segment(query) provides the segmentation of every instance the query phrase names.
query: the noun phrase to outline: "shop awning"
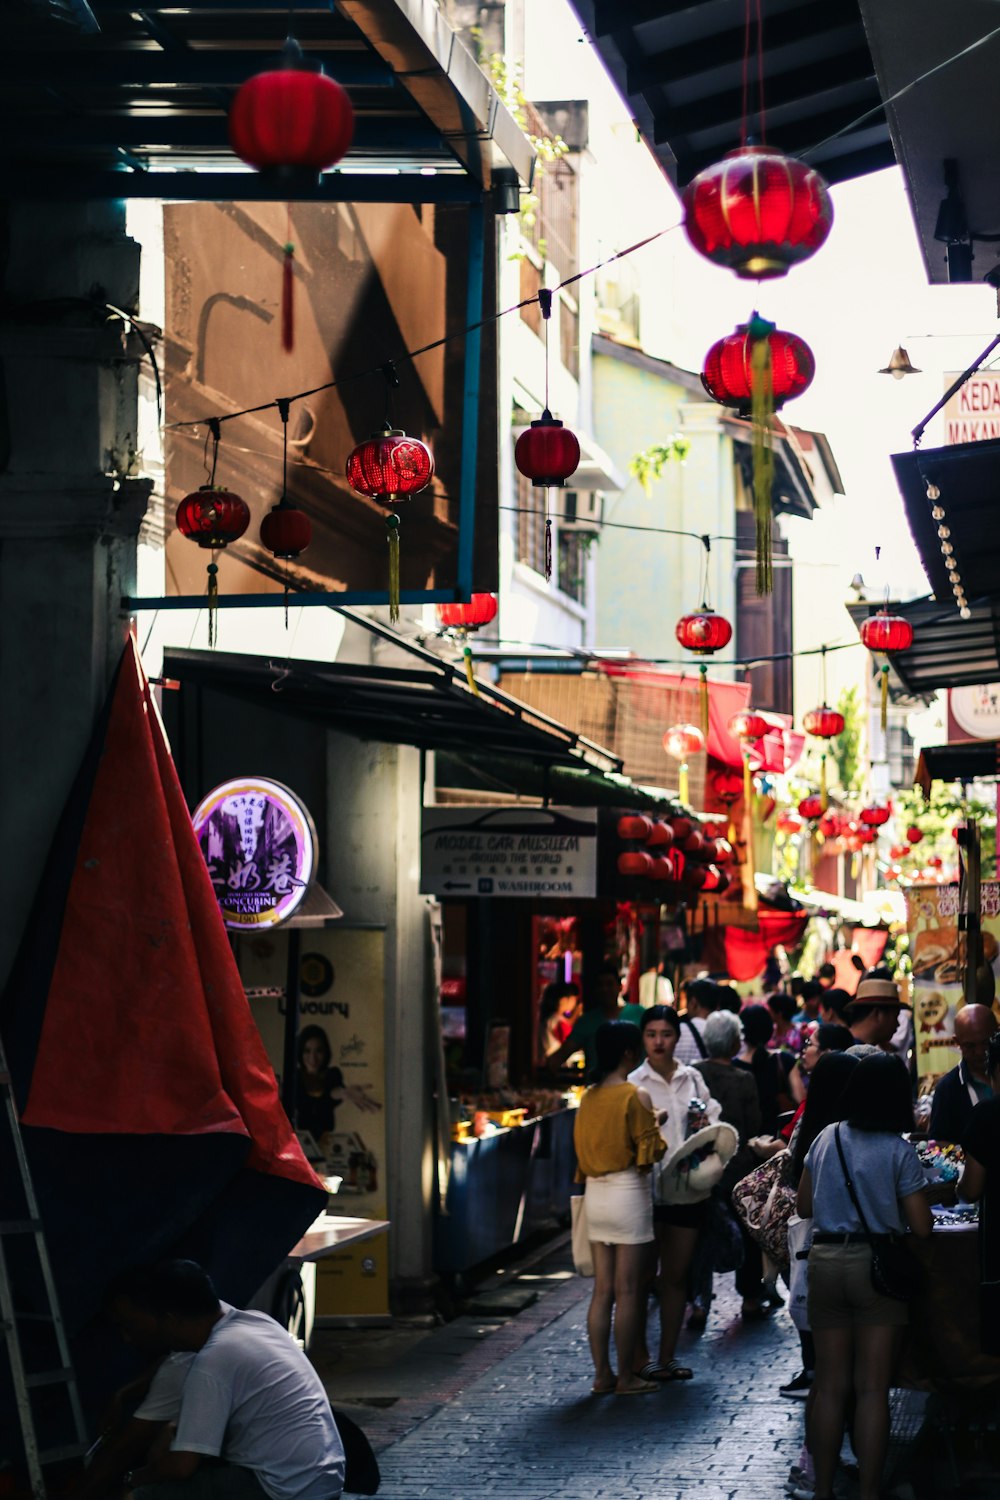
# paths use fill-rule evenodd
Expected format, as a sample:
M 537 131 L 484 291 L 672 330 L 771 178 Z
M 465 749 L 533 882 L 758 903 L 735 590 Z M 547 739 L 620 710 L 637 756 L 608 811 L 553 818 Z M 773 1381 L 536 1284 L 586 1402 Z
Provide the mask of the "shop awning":
M 744 0 L 571 0 L 647 144 L 671 179 L 685 183 L 705 166 L 740 144 L 744 92 L 740 73 L 746 45 Z M 810 160 L 834 183 L 893 164 L 894 156 L 858 0 L 777 0 L 767 7 L 762 38 L 768 141 L 796 156 L 808 151 Z
M 404 665 L 376 666 L 350 663 L 284 660 L 197 650 L 169 650 L 164 657 L 163 674 L 193 688 L 208 689 L 274 710 L 278 708 L 314 723 L 363 738 L 429 749 L 478 751 L 489 756 L 521 756 L 540 765 L 587 769 L 599 772 L 621 772 L 621 759 L 541 712 L 482 681 L 478 697 L 467 686 L 463 672 L 429 652 L 406 643 Z
M 299 0 L 292 7 L 241 0 L 179 5 L 173 0 L 145 0 L 133 7 L 116 0 L 73 1 L 71 6 L 4 6 L 0 78 L 0 188 L 3 196 L 50 200 L 136 197 L 216 201 L 286 198 L 357 202 L 466 202 L 479 200 L 497 168 L 530 183 L 535 151 L 489 81 L 431 0 Z M 354 143 L 342 163 L 315 183 L 271 184 L 234 157 L 227 143 L 227 110 L 238 85 L 274 64 L 291 25 L 311 64 L 319 65 L 348 91 L 356 116 Z M 89 24 L 72 24 L 86 10 Z
M 913 782 L 929 799 L 933 781 L 948 783 L 959 781 L 964 783 L 1000 777 L 1000 741 L 988 740 L 953 743 L 924 748 L 920 753 Z
M 932 502 L 944 507 L 953 552 L 967 599 L 1000 601 L 1000 540 L 995 523 L 996 498 L 1000 479 L 1000 438 L 904 452 L 891 456 L 911 532 L 932 592 L 942 601 L 951 601 L 953 594 L 938 532 L 939 522 L 931 514 Z M 934 485 L 941 492 L 937 503 L 928 499 L 927 486 Z
M 928 597 L 907 603 L 891 603 L 891 611 L 909 620 L 914 630 L 913 646 L 907 651 L 893 654 L 890 663 L 890 688 L 897 697 L 897 687 L 910 698 L 926 698 L 947 687 L 972 686 L 1000 680 L 1000 624 L 995 607 L 989 602 L 970 602 L 971 618 L 962 621 L 954 604 Z M 873 600 L 846 606 L 856 625 L 882 608 L 881 601 Z

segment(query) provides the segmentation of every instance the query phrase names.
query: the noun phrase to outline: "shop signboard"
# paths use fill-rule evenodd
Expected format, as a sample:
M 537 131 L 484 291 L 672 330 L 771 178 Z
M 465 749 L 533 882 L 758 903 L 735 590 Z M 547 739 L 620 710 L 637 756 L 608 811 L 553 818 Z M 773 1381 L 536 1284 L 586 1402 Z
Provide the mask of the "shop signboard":
M 952 1069 L 960 1059 L 954 1036 L 955 1016 L 963 1004 L 962 963 L 958 922 L 960 910 L 958 884 L 913 886 L 906 893 L 912 978 L 911 995 L 913 1005 L 917 1071 L 919 1077 L 938 1076 Z M 985 959 L 996 974 L 1000 972 L 1000 881 L 984 881 L 981 885 L 981 916 Z
M 497 806 L 476 805 L 461 807 L 427 807 L 422 810 L 421 859 L 421 892 L 455 898 L 584 898 L 597 896 L 598 813 L 594 808 Z
M 288 788 L 275 781 L 257 777 L 243 777 L 220 784 L 203 799 L 193 814 L 194 826 L 226 927 L 237 932 L 275 928 L 289 919 L 304 900 L 315 871 L 317 855 L 316 831 L 307 808 Z
M 948 742 L 979 740 L 989 741 L 1000 740 L 1000 684 L 994 683 L 950 689 L 948 693 Z
M 302 931 L 300 956 L 298 1127 L 312 1165 L 321 1176 L 342 1179 L 328 1212 L 353 1218 L 388 1219 L 384 993 L 384 932 L 380 929 L 352 929 L 338 926 Z M 388 1317 L 388 1235 L 383 1234 L 320 1260 L 317 1270 L 317 1317 Z M 247 996 L 276 1074 L 280 1073 L 284 1041 L 288 936 L 282 932 L 258 932 L 241 939 L 238 958 Z M 306 1063 L 326 1061 L 325 1078 L 308 1071 Z M 313 1128 L 302 1134 L 305 1119 Z
M 944 424 L 944 443 L 948 445 L 995 439 L 1000 437 L 1000 371 L 981 370 L 965 382 L 957 392 L 949 398 L 943 410 Z M 946 390 L 959 376 L 955 375 L 945 374 Z

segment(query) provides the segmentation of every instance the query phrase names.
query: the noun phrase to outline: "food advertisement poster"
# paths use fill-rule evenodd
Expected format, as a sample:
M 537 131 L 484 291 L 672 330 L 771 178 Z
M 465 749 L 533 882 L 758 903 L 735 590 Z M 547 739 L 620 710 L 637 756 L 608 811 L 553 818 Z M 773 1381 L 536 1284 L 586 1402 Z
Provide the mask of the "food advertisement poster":
M 959 934 L 959 885 L 913 886 L 906 894 L 912 975 L 912 994 L 918 1077 L 939 1076 L 956 1066 L 960 1055 L 954 1040 L 955 1015 L 964 1002 L 962 967 L 964 959 L 964 934 Z M 984 958 L 995 974 L 1000 973 L 1000 881 L 986 881 L 980 886 Z
M 384 933 L 380 930 L 352 930 L 341 926 L 301 931 L 296 1127 L 312 1165 L 321 1176 L 341 1178 L 339 1190 L 331 1200 L 329 1212 L 355 1218 L 387 1219 L 384 1000 Z M 382 1235 L 336 1253 L 318 1262 L 316 1313 L 321 1317 L 388 1317 L 388 1236 Z M 248 999 L 280 1084 L 286 1007 L 287 933 L 279 931 L 244 936 L 240 941 L 239 962 Z

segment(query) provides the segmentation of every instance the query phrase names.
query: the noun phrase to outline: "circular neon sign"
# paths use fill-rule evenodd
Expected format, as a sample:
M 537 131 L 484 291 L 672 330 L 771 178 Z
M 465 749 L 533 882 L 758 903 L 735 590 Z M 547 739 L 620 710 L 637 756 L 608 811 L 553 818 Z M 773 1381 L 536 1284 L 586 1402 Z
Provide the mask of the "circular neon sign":
M 313 879 L 317 857 L 316 831 L 306 806 L 284 785 L 266 778 L 248 777 L 222 783 L 203 799 L 193 814 L 193 823 L 226 927 L 238 931 L 259 930 L 280 926 L 297 911 Z

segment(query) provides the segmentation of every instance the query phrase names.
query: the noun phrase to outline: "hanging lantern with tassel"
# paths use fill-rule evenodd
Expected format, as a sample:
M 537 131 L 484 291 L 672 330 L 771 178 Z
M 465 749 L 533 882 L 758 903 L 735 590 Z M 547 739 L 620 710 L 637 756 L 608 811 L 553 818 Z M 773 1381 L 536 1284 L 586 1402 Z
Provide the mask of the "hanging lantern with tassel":
M 885 607 L 864 621 L 860 628 L 861 639 L 866 648 L 874 654 L 881 654 L 888 657 L 895 653 L 904 652 L 912 646 L 914 637 L 913 627 L 904 617 L 890 614 Z M 880 690 L 880 720 L 883 734 L 887 728 L 889 663 L 887 659 L 880 668 L 881 685 Z
M 355 117 L 348 95 L 339 84 L 308 64 L 297 41 L 289 35 L 281 54 L 281 67 L 254 75 L 240 86 L 229 111 L 229 141 L 235 154 L 259 171 L 284 197 L 283 188 L 291 194 L 303 187 L 315 188 L 321 173 L 341 160 L 352 144 Z M 282 347 L 289 353 L 294 345 L 294 244 L 291 239 L 291 219 L 289 210 L 287 238 L 283 250 L 281 321 Z
M 467 681 L 472 692 L 478 697 L 480 693 L 473 669 L 472 654 L 468 639 L 469 634 L 492 622 L 496 617 L 498 610 L 498 602 L 495 595 L 488 593 L 473 593 L 468 602 L 439 604 L 435 607 L 439 626 L 443 629 L 453 631 L 463 643 L 463 657 Z
M 208 483 L 183 498 L 178 506 L 175 517 L 177 528 L 183 536 L 213 554 L 207 566 L 208 642 L 210 647 L 215 647 L 217 637 L 218 567 L 215 554 L 246 533 L 250 520 L 250 509 L 241 497 L 215 482 L 220 443 L 221 423 L 220 418 L 210 418 L 207 423 L 213 447 Z
M 806 733 L 825 742 L 840 735 L 846 726 L 844 716 L 838 711 L 831 708 L 824 702 L 821 706 L 806 713 L 803 718 L 803 728 Z M 827 751 L 824 745 L 821 755 L 821 786 L 822 810 L 826 810 L 828 799 L 827 774 Z
M 700 656 L 711 655 L 725 647 L 732 638 L 733 631 L 730 622 L 712 610 L 707 604 L 703 604 L 701 611 L 681 617 L 675 628 L 676 638 L 683 647 Z M 699 692 L 701 731 L 707 744 L 709 729 L 709 700 L 706 663 L 699 666 L 700 681 Z
M 833 207 L 825 181 L 813 168 L 766 145 L 743 146 L 699 173 L 682 193 L 685 231 L 694 249 L 713 263 L 731 269 L 742 279 L 761 280 L 784 276 L 790 267 L 812 256 L 827 239 L 833 220 Z
M 286 563 L 284 574 L 284 610 L 286 631 L 288 626 L 289 577 L 287 563 L 297 558 L 310 545 L 312 537 L 312 523 L 307 515 L 288 501 L 288 421 L 291 401 L 287 398 L 279 398 L 276 403 L 282 420 L 283 456 L 282 494 L 279 501 L 264 518 L 260 526 L 260 540 L 276 559 Z
M 347 459 L 346 478 L 355 491 L 390 509 L 386 518 L 389 552 L 389 612 L 392 623 L 399 619 L 399 537 L 400 517 L 392 507 L 409 500 L 427 487 L 434 473 L 434 462 L 430 449 L 420 440 L 407 436 L 402 430 L 387 427 L 353 449 Z
M 692 755 L 704 752 L 706 747 L 705 737 L 695 725 L 688 723 L 679 723 L 668 729 L 663 738 L 663 747 L 667 754 L 679 762 L 679 799 L 685 805 L 689 805 L 689 760 Z M 676 821 L 673 826 L 675 841 L 680 839 Z
M 869 827 L 877 828 L 887 823 L 891 815 L 891 807 L 880 804 L 872 804 L 861 809 L 860 819 L 863 824 Z
M 544 514 L 545 542 L 544 575 L 547 581 L 552 577 L 552 525 L 549 513 L 549 490 L 565 485 L 579 465 L 581 454 L 579 442 L 575 434 L 551 413 L 549 399 L 549 331 L 553 293 L 551 289 L 541 288 L 537 295 L 544 331 L 544 407 L 541 417 L 520 433 L 515 446 L 515 463 L 520 473 L 530 480 L 533 486 L 544 490 Z
M 753 495 L 756 535 L 756 582 L 758 595 L 771 594 L 773 581 L 772 548 L 772 496 L 774 469 L 773 418 L 784 402 L 805 392 L 815 373 L 815 360 L 807 344 L 794 334 L 781 331 L 755 311 L 746 325 L 738 326 L 734 333 L 716 342 L 707 353 L 700 378 L 710 398 L 752 420 Z

